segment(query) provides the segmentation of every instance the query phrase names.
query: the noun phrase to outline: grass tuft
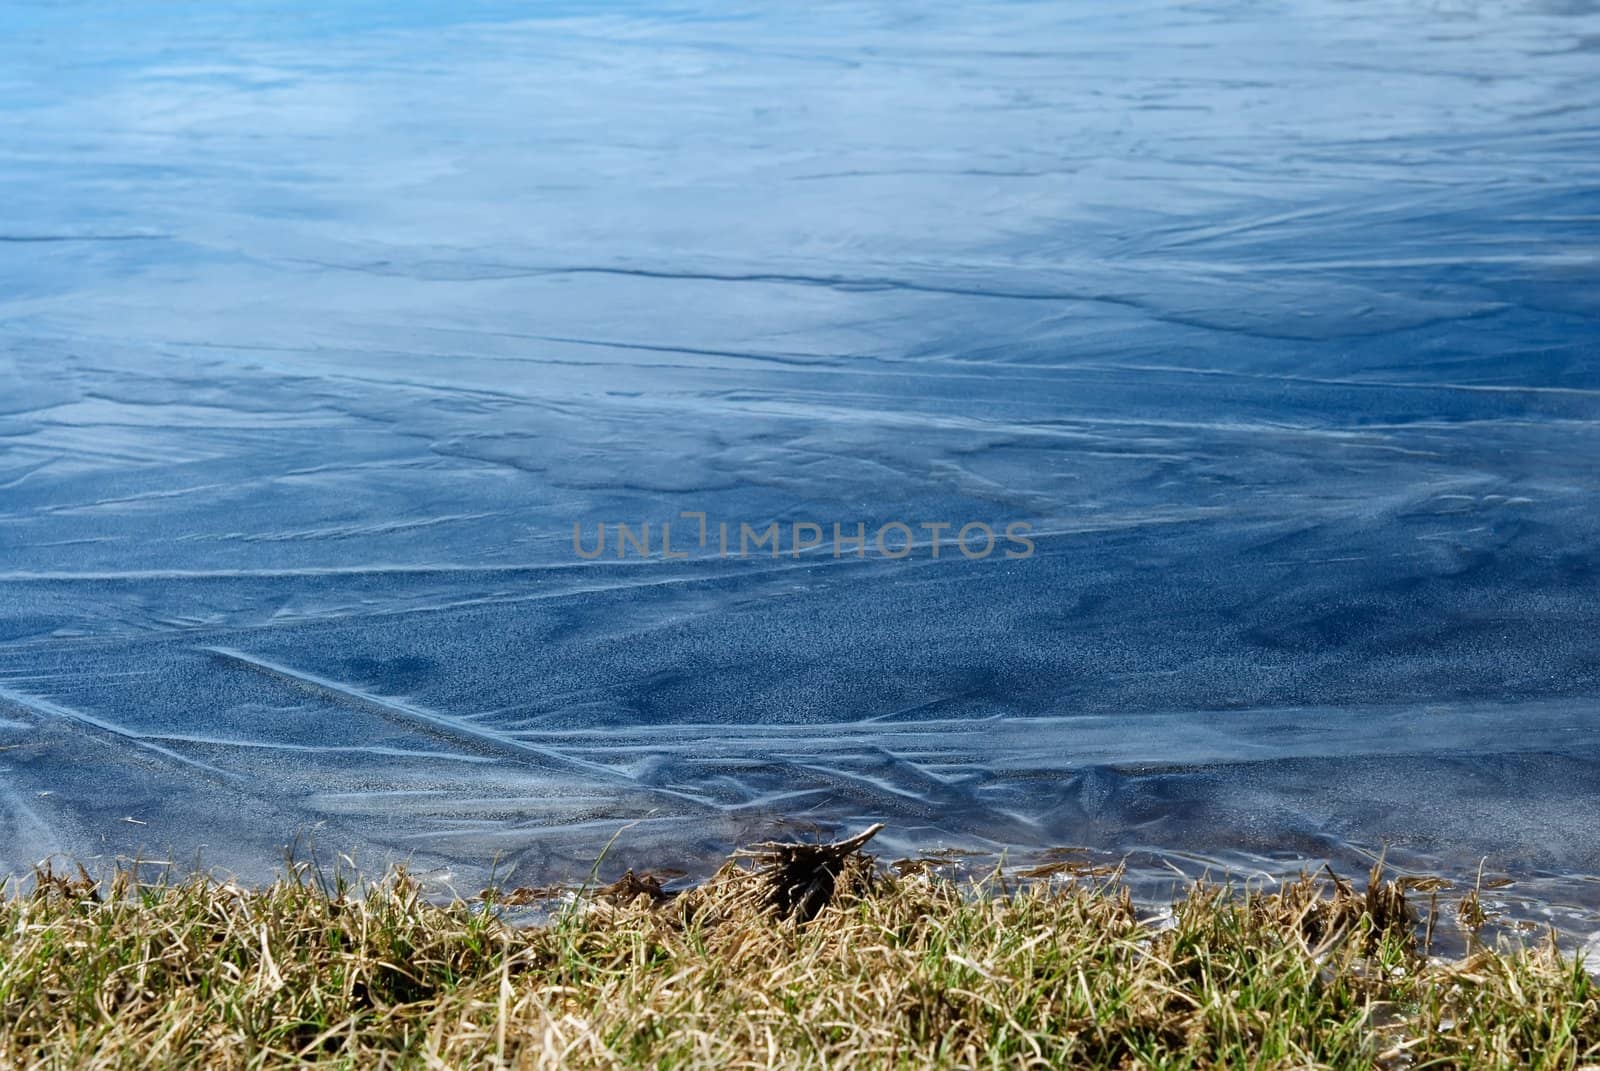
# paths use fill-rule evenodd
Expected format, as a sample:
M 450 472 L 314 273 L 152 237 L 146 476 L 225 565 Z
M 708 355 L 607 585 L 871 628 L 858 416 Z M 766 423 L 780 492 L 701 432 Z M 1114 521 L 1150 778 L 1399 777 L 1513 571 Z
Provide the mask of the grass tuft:
M 1201 883 L 1157 918 L 1141 913 L 1117 878 L 964 884 L 879 870 L 855 846 L 830 854 L 759 849 L 756 867 L 735 859 L 701 886 L 674 897 L 652 875 L 634 876 L 558 904 L 547 923 L 514 926 L 494 892 L 480 902 L 431 903 L 403 871 L 366 885 L 322 881 L 303 866 L 256 890 L 201 877 L 149 884 L 126 872 L 107 881 L 44 870 L 0 901 L 0 1068 L 521 1067 L 539 1068 L 720 1067 L 1578 1068 L 1600 1060 L 1600 1003 L 1587 970 L 1549 943 L 1473 949 L 1461 960 L 1431 958 L 1406 885 L 1373 872 L 1364 890 L 1328 874 L 1249 893 Z

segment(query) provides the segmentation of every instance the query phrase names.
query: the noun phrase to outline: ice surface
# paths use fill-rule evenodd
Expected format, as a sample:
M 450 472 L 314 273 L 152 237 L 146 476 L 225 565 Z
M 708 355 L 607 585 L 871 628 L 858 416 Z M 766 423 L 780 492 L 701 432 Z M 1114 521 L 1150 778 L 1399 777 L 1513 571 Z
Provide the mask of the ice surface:
M 193 860 L 260 875 L 295 836 L 374 867 L 401 857 L 467 882 L 498 854 L 519 881 L 581 872 L 620 827 L 619 856 L 700 863 L 781 820 L 822 828 L 885 819 L 891 848 L 1086 846 L 1254 868 L 1305 856 L 1355 863 L 1380 850 L 1406 865 L 1557 875 L 1599 867 L 1600 752 L 1593 726 L 1600 689 L 1600 100 L 1594 11 L 1526 3 L 1063 4 L 325 4 L 251 1 L 229 5 L 11 4 L 0 19 L 0 866 L 17 870 L 45 854 Z M 734 523 L 1029 522 L 1031 558 L 797 556 L 586 561 L 573 553 L 572 524 L 675 522 L 683 510 Z

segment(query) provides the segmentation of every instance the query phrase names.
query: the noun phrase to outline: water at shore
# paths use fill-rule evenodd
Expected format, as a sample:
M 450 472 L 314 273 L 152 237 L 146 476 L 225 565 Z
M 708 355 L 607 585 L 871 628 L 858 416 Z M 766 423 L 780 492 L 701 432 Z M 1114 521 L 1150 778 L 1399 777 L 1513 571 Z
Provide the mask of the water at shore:
M 1306 858 L 1501 872 L 1570 892 L 1600 870 L 1600 641 L 1600 7 L 1578 3 L 1033 4 L 730 6 L 287 3 L 11 5 L 0 52 L 0 866 L 15 870 L 46 854 L 194 859 L 259 875 L 295 833 L 375 868 L 400 857 L 465 881 L 498 853 L 517 881 L 580 872 L 620 826 L 619 850 L 701 862 L 779 821 L 823 830 L 883 819 L 892 850 L 1090 848 L 1197 866 L 1274 870 Z M 576 555 L 573 523 L 695 526 L 682 512 L 784 532 L 782 553 L 724 556 L 693 541 L 685 561 Z M 1031 556 L 933 554 L 928 523 L 1029 524 Z M 868 555 L 789 551 L 796 522 L 868 531 Z M 899 520 L 922 541 L 898 561 L 870 546 L 870 532 Z

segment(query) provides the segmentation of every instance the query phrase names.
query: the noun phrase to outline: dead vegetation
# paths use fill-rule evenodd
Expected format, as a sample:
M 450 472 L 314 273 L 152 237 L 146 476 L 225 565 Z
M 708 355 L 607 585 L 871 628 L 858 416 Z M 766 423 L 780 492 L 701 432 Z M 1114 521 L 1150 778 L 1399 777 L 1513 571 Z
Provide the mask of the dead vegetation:
M 1327 874 L 1251 893 L 1200 884 L 1167 911 L 1140 910 L 1114 878 L 1055 869 L 1030 882 L 1000 876 L 972 886 L 878 868 L 860 852 L 874 830 L 831 845 L 765 844 L 733 860 L 706 883 L 674 896 L 658 875 L 632 872 L 583 896 L 537 889 L 554 914 L 542 926 L 515 926 L 498 907 L 520 895 L 491 893 L 486 902 L 430 904 L 403 872 L 357 889 L 299 866 L 273 886 L 252 890 L 204 879 L 149 885 L 126 872 L 107 882 L 46 870 L 0 899 L 0 1068 L 261 1067 L 929 1067 L 1578 1068 L 1600 1059 L 1600 1004 L 1587 971 L 1549 944 L 1476 950 L 1458 962 L 1429 958 L 1422 945 L 1431 925 L 1406 898 L 1421 890 L 1449 924 L 1466 915 L 1436 887 L 1371 874 L 1364 889 Z
M 749 903 L 756 911 L 783 920 L 808 922 L 833 899 L 842 876 L 847 889 L 858 894 L 870 883 L 873 872 L 871 861 L 856 854 L 885 827 L 879 823 L 854 836 L 832 843 L 767 842 L 737 853 L 736 858 L 751 858 L 758 864 L 753 880 L 749 880 Z M 742 874 L 735 874 L 735 880 L 746 880 Z

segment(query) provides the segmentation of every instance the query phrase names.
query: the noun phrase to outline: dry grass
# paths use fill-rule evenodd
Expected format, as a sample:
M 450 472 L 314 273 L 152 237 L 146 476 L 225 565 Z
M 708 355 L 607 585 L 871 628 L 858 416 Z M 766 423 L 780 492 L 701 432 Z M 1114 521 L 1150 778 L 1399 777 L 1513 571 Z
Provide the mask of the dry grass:
M 1460 962 L 1432 962 L 1419 951 L 1418 926 L 1400 885 L 1373 880 L 1366 892 L 1327 878 L 1244 896 L 1200 885 L 1157 922 L 1142 917 L 1119 886 L 1049 881 L 1011 889 L 999 880 L 964 887 L 918 875 L 891 877 L 847 852 L 830 865 L 825 904 L 793 872 L 762 874 L 732 863 L 701 888 L 672 898 L 641 877 L 562 906 L 547 925 L 517 928 L 481 903 L 429 904 L 403 873 L 357 890 L 324 886 L 302 868 L 271 887 L 249 890 L 205 880 L 143 886 L 125 874 L 107 885 L 45 873 L 0 902 L 0 1067 L 562 1067 L 1247 1067 L 1580 1068 L 1600 1054 L 1600 1006 L 1588 973 L 1547 946 L 1476 952 Z M 802 889 L 785 920 L 782 888 Z

